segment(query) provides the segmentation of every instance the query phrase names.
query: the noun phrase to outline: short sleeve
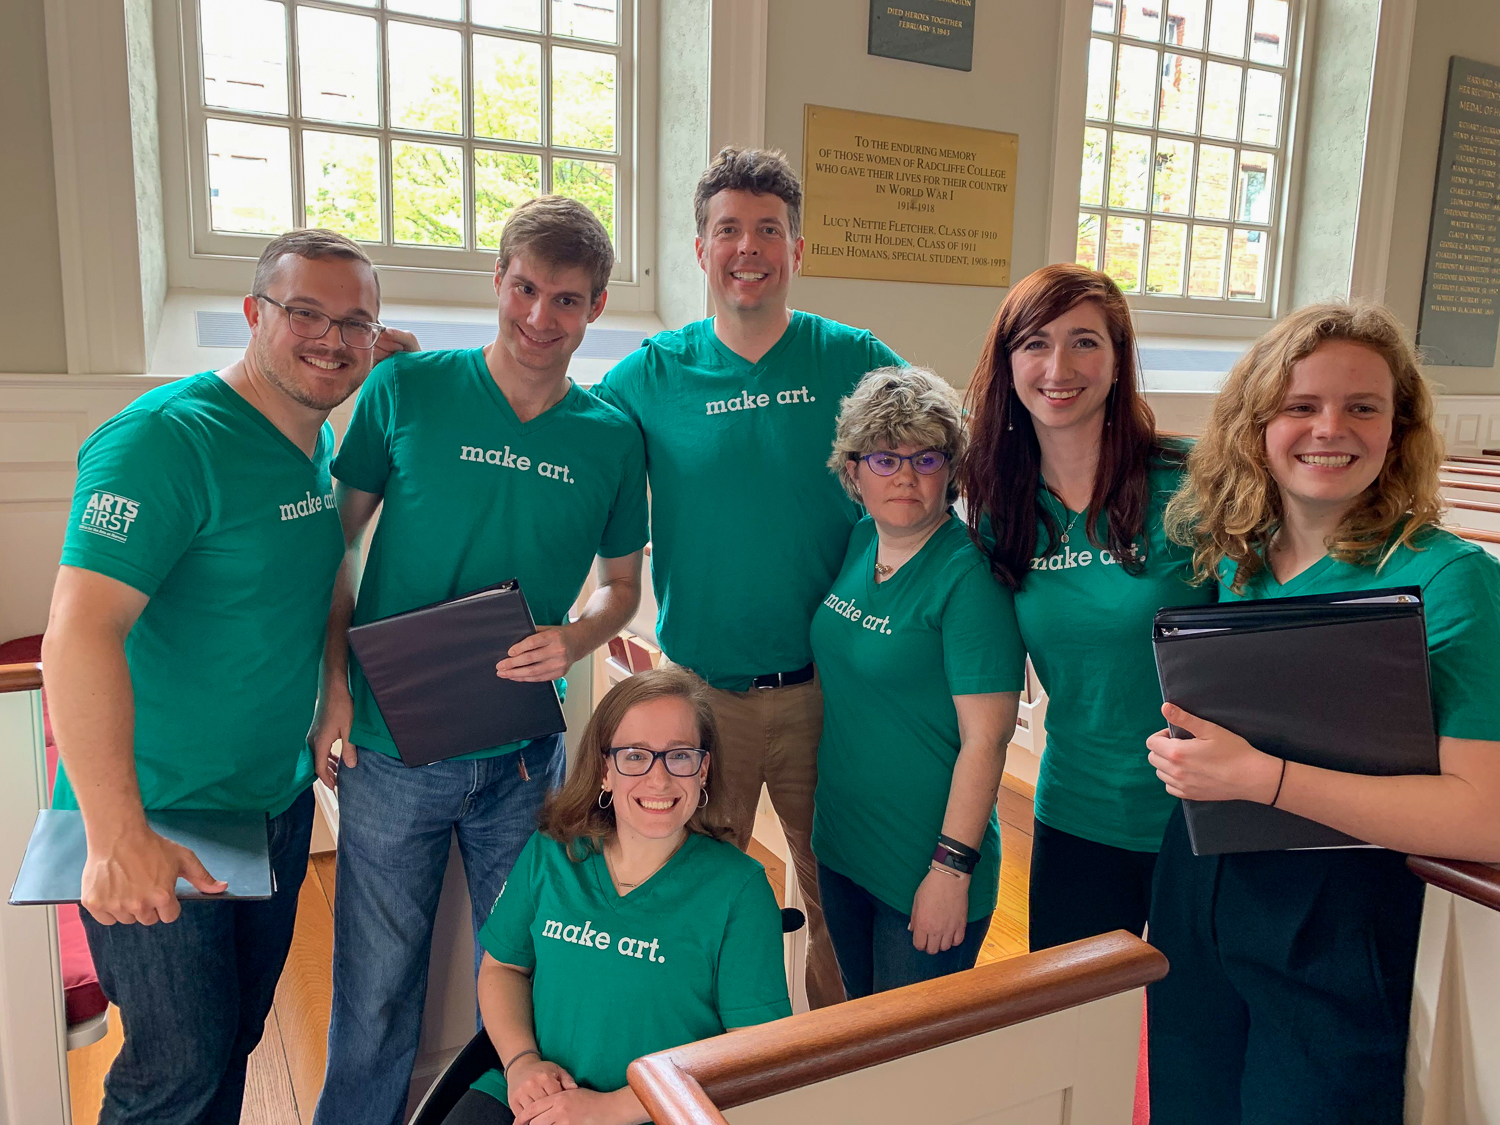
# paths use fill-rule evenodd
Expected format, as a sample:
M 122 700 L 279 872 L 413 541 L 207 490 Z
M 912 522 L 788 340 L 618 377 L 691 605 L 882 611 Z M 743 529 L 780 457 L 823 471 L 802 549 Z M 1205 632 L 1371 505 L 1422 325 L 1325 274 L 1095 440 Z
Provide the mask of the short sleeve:
M 529 969 L 534 968 L 536 960 L 534 942 L 531 930 L 537 912 L 536 891 L 543 864 L 542 850 L 549 841 L 538 832 L 532 835 L 518 858 L 478 936 L 480 944 L 496 961 Z
M 891 366 L 903 367 L 908 366 L 907 362 L 873 334 L 867 334 L 868 357 L 866 370 L 873 370 L 880 367 Z
M 80 451 L 75 489 L 61 559 L 63 565 L 92 571 L 128 584 L 150 598 L 205 525 L 210 513 L 209 478 L 194 442 L 179 423 L 157 412 L 143 409 L 117 415 L 91 436 Z
M 721 1023 L 727 1030 L 759 1024 L 792 1015 L 785 975 L 781 914 L 763 870 L 758 865 L 729 908 L 716 969 L 715 1003 Z
M 649 538 L 644 443 L 639 430 L 632 427 L 629 436 L 629 446 L 623 462 L 619 486 L 606 523 L 598 553 L 602 558 L 616 558 L 628 555 L 644 547 Z
M 352 488 L 382 496 L 392 463 L 392 442 L 394 434 L 398 393 L 397 384 L 397 356 L 391 356 L 377 366 L 366 381 L 356 402 L 351 420 L 331 469 L 333 476 Z
M 1478 551 L 1464 553 L 1441 569 L 1423 588 L 1428 632 L 1430 674 L 1437 729 L 1440 736 L 1500 742 L 1500 563 L 1492 556 Z
M 945 604 L 941 624 L 945 671 L 951 695 L 1020 691 L 1024 685 L 1025 648 L 1017 621 L 1012 593 L 995 580 L 982 560 L 976 560 L 961 576 Z
M 639 406 L 634 391 L 643 374 L 649 349 L 649 341 L 643 340 L 641 347 L 622 359 L 606 373 L 603 379 L 591 389 L 592 393 L 601 400 L 616 408 L 639 427 L 641 423 Z

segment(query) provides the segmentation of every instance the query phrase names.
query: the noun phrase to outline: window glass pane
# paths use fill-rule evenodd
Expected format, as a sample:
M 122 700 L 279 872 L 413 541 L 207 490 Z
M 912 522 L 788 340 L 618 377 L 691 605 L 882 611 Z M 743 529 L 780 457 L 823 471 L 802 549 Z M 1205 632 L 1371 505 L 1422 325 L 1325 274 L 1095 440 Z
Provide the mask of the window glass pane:
M 552 165 L 552 192 L 580 200 L 597 215 L 612 239 L 615 237 L 616 181 L 616 169 L 614 163 L 555 158 Z
M 457 146 L 422 144 L 392 140 L 391 144 L 394 238 L 396 242 L 424 245 L 458 246 L 463 244 L 463 150 Z
M 1159 63 L 1159 52 L 1146 48 L 1122 45 L 1120 49 L 1118 71 L 1115 90 L 1114 116 L 1117 122 L 1150 126 L 1153 118 L 1152 110 L 1156 99 L 1156 74 Z
M 1157 221 L 1152 222 L 1150 231 L 1146 293 L 1180 296 L 1183 294 L 1184 262 L 1186 255 L 1188 227 L 1185 223 Z
M 1168 9 L 1166 43 L 1196 49 L 1202 49 L 1207 21 L 1207 0 L 1171 0 Z
M 477 246 L 484 248 L 497 248 L 504 222 L 517 205 L 541 193 L 539 158 L 533 155 L 481 150 L 475 152 L 474 182 Z
M 1232 299 L 1257 300 L 1262 298 L 1264 266 L 1264 252 L 1269 236 L 1264 231 L 1235 229 L 1232 241 L 1228 296 Z
M 551 8 L 552 34 L 609 43 L 617 42 L 616 20 L 616 0 L 552 0 Z
M 1161 0 L 1125 0 L 1122 6 L 1123 13 L 1121 28 L 1121 34 L 1137 38 L 1155 41 L 1160 38 L 1161 24 L 1160 16 Z
M 1158 139 L 1156 150 L 1152 205 L 1154 211 L 1184 215 L 1188 214 L 1191 196 L 1193 147 L 1192 142 Z
M 471 22 L 485 26 L 507 28 L 541 32 L 540 6 L 538 0 L 470 0 Z
M 1214 53 L 1227 55 L 1244 58 L 1244 43 L 1249 4 L 1249 0 L 1213 0 L 1209 39 L 1209 50 Z
M 391 122 L 393 127 L 452 133 L 460 132 L 461 101 L 460 90 L 462 35 L 457 31 L 395 21 L 388 23 L 388 52 L 390 75 Z
M 302 133 L 305 213 L 306 226 L 331 229 L 358 240 L 381 241 L 381 177 L 379 173 L 379 144 L 375 138 L 309 131 Z
M 1235 216 L 1239 221 L 1265 224 L 1269 224 L 1272 196 L 1274 158 L 1268 154 L 1246 150 L 1241 151 Z
M 1110 216 L 1106 221 L 1106 239 L 1103 269 L 1125 292 L 1138 292 L 1140 287 L 1140 265 L 1144 236 L 1144 220 Z
M 436 19 L 457 20 L 462 18 L 461 0 L 385 0 L 387 8 L 394 11 L 405 12 Z
M 537 143 L 541 140 L 540 45 L 476 34 L 473 38 L 473 96 L 474 133 L 478 136 Z
M 1242 67 L 1210 62 L 1207 66 L 1204 105 L 1201 129 L 1202 135 L 1232 139 L 1237 136 L 1239 103 Z
M 1090 43 L 1090 52 L 1086 115 L 1092 119 L 1107 120 L 1109 111 L 1109 95 L 1114 46 L 1106 40 L 1092 39 Z
M 1228 231 L 1219 227 L 1195 226 L 1193 232 L 1189 271 L 1189 297 L 1221 297 L 1223 293 L 1224 263 Z
M 300 6 L 297 11 L 301 112 L 305 116 L 329 120 L 373 125 L 379 123 L 379 102 L 377 90 L 377 26 L 373 18 Z
M 1201 145 L 1199 155 L 1195 208 L 1195 214 L 1201 217 L 1228 218 L 1233 194 L 1234 178 L 1234 150 L 1211 145 Z
M 1076 258 L 1076 263 L 1091 269 L 1098 269 L 1099 229 L 1100 218 L 1097 214 L 1079 213 Z
M 1250 56 L 1252 60 L 1281 66 L 1285 60 L 1285 41 L 1287 37 L 1289 13 L 1289 0 L 1255 0 L 1251 34 Z
M 613 151 L 615 146 L 615 101 L 616 57 L 610 54 L 558 47 L 552 48 L 552 143 L 572 147 Z
M 1165 130 L 1190 133 L 1196 131 L 1201 62 L 1195 57 L 1168 53 L 1164 55 L 1159 110 L 1159 127 Z
M 287 113 L 286 36 L 284 5 L 266 0 L 202 0 L 200 7 L 203 67 L 204 105 L 283 114 Z
M 1151 137 L 1117 131 L 1114 136 L 1109 171 L 1109 206 L 1145 211 L 1148 197 L 1151 145 Z
M 1105 153 L 1107 144 L 1107 133 L 1105 129 L 1090 127 L 1085 129 L 1083 161 L 1080 188 L 1080 202 L 1085 205 L 1097 206 L 1102 204 Z
M 1092 17 L 1092 30 L 1108 33 L 1113 31 L 1114 23 L 1114 0 L 1093 0 Z
M 1251 68 L 1247 76 L 1245 100 L 1244 131 L 1243 139 L 1250 143 L 1275 145 L 1277 138 L 1282 80 L 1280 75 Z
M 209 164 L 209 202 L 212 228 L 221 231 L 279 234 L 292 227 L 291 175 L 289 130 L 285 127 L 247 124 L 209 118 L 206 123 Z

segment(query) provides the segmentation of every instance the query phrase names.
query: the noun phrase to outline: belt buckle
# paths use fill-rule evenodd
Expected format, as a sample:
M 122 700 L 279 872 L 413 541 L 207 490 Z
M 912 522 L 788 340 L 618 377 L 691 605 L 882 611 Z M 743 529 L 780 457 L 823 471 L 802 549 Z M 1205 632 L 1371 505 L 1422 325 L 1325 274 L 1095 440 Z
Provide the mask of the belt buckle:
M 782 673 L 766 674 L 769 676 L 775 676 L 776 683 L 755 683 L 754 686 L 757 690 L 772 690 L 783 686 L 781 682 Z

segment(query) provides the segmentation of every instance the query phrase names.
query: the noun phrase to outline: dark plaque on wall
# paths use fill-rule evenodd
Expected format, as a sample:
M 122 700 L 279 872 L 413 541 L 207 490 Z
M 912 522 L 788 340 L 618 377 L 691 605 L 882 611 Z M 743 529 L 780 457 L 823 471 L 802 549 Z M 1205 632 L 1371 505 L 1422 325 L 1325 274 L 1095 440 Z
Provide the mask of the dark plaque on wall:
M 1428 364 L 1487 368 L 1494 366 L 1500 325 L 1500 67 L 1455 56 L 1451 58 L 1418 336 Z
M 869 54 L 965 71 L 972 71 L 974 10 L 976 0 L 871 0 L 868 49 Z

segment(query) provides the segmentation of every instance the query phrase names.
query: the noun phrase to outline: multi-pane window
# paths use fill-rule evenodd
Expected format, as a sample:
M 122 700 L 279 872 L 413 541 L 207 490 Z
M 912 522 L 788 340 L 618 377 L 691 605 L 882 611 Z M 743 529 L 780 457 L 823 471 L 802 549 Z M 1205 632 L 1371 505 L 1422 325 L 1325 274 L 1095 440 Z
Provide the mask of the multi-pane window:
M 519 202 L 548 191 L 577 197 L 597 213 L 619 247 L 626 243 L 630 116 L 630 0 L 195 0 L 198 75 L 188 95 L 211 235 L 272 235 L 295 226 L 324 226 L 377 246 L 377 260 L 432 262 L 431 250 L 460 252 L 452 263 L 461 268 L 497 246 L 505 218 Z
M 1107 272 L 1127 294 L 1160 299 L 1154 307 L 1204 307 L 1205 301 L 1267 302 L 1275 258 L 1291 84 L 1292 0 L 1093 0 L 1076 260 Z

